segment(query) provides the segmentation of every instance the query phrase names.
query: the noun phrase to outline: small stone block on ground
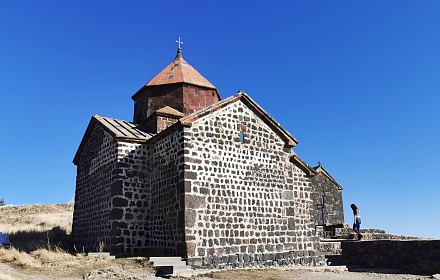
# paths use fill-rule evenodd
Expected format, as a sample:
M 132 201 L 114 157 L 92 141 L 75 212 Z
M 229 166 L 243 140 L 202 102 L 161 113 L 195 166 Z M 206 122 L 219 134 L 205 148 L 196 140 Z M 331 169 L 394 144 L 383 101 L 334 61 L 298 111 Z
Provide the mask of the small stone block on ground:
M 115 256 L 111 256 L 110 253 L 106 252 L 90 252 L 92 253 L 88 253 L 87 256 L 92 257 L 96 257 L 108 259 L 115 259 Z

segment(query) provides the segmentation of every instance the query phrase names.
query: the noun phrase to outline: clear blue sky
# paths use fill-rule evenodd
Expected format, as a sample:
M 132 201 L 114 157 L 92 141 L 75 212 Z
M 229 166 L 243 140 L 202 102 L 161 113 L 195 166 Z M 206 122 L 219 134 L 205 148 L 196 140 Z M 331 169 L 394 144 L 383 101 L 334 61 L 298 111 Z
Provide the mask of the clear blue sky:
M 132 120 L 133 106 L 132 95 L 175 58 L 177 45 L 174 41 L 180 36 L 184 44 L 182 48 L 184 58 L 218 88 L 223 99 L 241 90 L 247 93 L 300 141 L 295 150 L 302 159 L 314 167 L 319 161 L 344 188 L 343 194 L 346 222 L 351 224 L 350 203 L 356 203 L 362 211 L 363 227 L 384 229 L 390 233 L 440 238 L 439 204 L 440 132 L 440 1 L 235 1 L 101 1 L 0 1 L 0 197 L 10 204 L 59 203 L 69 202 L 74 196 L 76 170 L 72 161 L 92 114 Z

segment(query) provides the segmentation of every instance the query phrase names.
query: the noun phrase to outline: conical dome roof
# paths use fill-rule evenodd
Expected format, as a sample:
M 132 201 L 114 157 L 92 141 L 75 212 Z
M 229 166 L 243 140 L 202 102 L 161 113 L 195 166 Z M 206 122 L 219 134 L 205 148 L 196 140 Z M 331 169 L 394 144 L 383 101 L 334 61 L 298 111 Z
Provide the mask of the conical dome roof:
M 216 87 L 205 78 L 189 64 L 184 60 L 180 49 L 178 49 L 175 59 L 165 68 L 132 96 L 134 103 L 134 123 L 139 124 L 143 124 L 157 111 L 162 109 L 167 106 L 186 115 L 207 107 L 222 100 Z
M 152 86 L 168 84 L 179 83 L 186 83 L 204 87 L 213 89 L 217 88 L 211 83 L 196 70 L 188 63 L 184 60 L 181 53 L 181 49 L 178 49 L 177 55 L 173 61 L 151 80 L 145 86 Z

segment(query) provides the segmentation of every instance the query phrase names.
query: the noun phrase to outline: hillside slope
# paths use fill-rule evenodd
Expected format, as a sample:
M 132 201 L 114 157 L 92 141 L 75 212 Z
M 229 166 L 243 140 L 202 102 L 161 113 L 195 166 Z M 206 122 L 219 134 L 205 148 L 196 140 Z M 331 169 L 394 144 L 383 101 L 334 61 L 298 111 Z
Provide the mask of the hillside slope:
M 73 212 L 73 203 L 67 204 L 41 204 L 17 206 L 8 206 L 8 205 L 0 207 L 0 232 L 7 233 L 11 233 L 19 231 L 45 231 L 50 230 L 55 227 L 59 227 L 64 230 L 69 234 L 71 232 Z

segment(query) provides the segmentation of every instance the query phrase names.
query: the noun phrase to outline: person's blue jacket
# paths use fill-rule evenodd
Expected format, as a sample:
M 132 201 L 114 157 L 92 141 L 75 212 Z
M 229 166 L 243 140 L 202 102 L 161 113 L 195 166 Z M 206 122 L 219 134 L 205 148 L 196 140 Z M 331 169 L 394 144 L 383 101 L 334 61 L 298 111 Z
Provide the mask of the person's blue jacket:
M 4 234 L 0 232 L 0 246 L 7 246 L 11 245 L 10 241 L 9 240 L 9 236 L 6 234 Z

